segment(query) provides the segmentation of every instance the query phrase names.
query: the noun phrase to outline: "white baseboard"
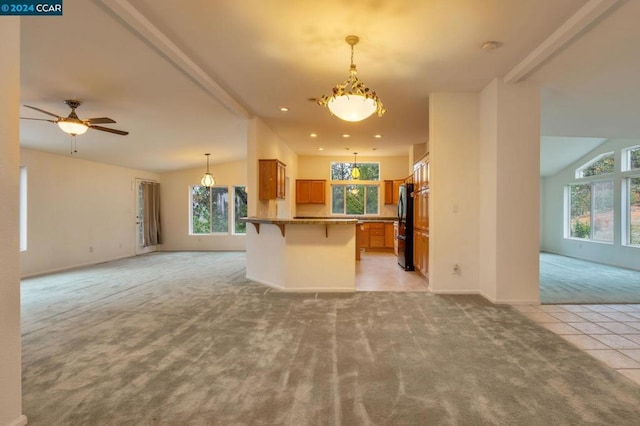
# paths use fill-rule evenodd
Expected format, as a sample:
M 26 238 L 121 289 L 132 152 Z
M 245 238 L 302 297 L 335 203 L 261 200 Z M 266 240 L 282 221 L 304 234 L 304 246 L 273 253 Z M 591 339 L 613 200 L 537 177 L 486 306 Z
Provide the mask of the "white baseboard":
M 521 305 L 540 305 L 540 301 L 535 299 L 497 299 L 490 296 L 481 291 L 477 290 L 448 290 L 442 291 L 434 290 L 430 290 L 433 294 L 444 295 L 479 295 L 486 299 L 490 302 L 494 304 Z
M 530 299 L 497 299 L 490 296 L 480 291 L 479 293 L 480 295 L 494 304 L 518 305 L 540 305 L 540 300 Z
M 436 290 L 430 289 L 430 292 L 434 294 L 445 295 L 449 294 L 450 295 L 480 295 L 481 293 L 477 290 Z
M 8 426 L 23 426 L 27 425 L 28 421 L 27 417 L 25 415 L 21 415 L 16 419 L 5 425 Z
M 20 277 L 22 278 L 30 278 L 49 274 L 71 270 L 93 265 L 124 259 L 128 258 L 135 257 L 135 254 L 128 254 L 126 255 L 120 256 L 101 259 L 93 261 L 72 265 L 56 268 L 48 269 L 48 270 L 25 274 Z

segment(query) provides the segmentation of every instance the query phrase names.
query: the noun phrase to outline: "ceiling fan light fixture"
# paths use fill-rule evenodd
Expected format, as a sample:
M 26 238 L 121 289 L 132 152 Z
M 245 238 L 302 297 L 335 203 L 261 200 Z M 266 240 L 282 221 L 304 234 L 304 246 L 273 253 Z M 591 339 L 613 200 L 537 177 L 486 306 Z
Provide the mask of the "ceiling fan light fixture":
M 206 172 L 203 176 L 201 180 L 201 184 L 206 187 L 209 188 L 213 187 L 215 184 L 215 179 L 209 170 L 209 159 L 210 153 L 206 153 L 205 155 L 207 159 L 207 167 Z
M 57 123 L 60 129 L 69 134 L 74 135 L 82 135 L 88 130 L 88 126 L 79 120 L 68 119 L 60 120 Z
M 342 83 L 337 84 L 332 90 L 332 95 L 328 96 L 323 95 L 317 103 L 328 108 L 332 114 L 343 120 L 353 122 L 361 121 L 376 113 L 380 118 L 386 111 L 381 101 L 375 91 L 370 90 L 362 81 L 357 78 L 357 71 L 356 66 L 353 62 L 354 45 L 359 42 L 359 37 L 352 35 L 348 35 L 345 40 L 351 47 L 351 63 L 349 71 L 349 77 Z

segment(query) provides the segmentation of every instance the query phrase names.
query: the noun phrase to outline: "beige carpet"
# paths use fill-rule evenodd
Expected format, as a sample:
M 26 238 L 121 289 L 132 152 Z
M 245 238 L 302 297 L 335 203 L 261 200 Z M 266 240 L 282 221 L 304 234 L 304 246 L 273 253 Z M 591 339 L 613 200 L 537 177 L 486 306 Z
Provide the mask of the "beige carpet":
M 604 304 L 627 303 L 640 303 L 640 271 L 601 264 L 549 253 L 540 253 L 540 298 L 542 304 Z
M 355 294 L 282 294 L 244 280 L 244 253 L 159 253 L 23 281 L 23 410 L 32 425 L 507 425 L 574 425 L 581 424 L 638 425 L 640 388 L 546 329 L 541 328 L 508 306 L 495 306 L 476 296 L 436 296 L 429 293 L 360 292 Z

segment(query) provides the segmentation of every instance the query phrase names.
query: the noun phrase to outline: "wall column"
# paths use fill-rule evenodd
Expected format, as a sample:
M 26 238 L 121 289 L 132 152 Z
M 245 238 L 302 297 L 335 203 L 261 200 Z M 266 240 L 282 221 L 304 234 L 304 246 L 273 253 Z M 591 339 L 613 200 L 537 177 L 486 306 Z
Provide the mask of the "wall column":
M 429 212 L 430 243 L 429 254 L 429 286 L 434 293 L 478 293 L 478 252 L 478 201 L 483 192 L 478 182 L 479 93 L 432 93 L 429 98 L 429 155 L 431 174 Z
M 480 134 L 479 181 L 481 192 L 479 207 L 479 229 L 480 293 L 495 303 L 539 303 L 539 236 L 540 110 L 539 89 L 537 84 L 526 82 L 515 84 L 506 84 L 500 79 L 495 79 L 480 93 Z
M 4 16 L 0 28 L 0 49 L 2 56 L 0 63 L 0 93 L 4 94 L 0 100 L 0 426 L 15 426 L 27 424 L 27 418 L 22 414 L 20 300 L 19 215 L 19 118 L 20 92 L 20 21 L 18 17 L 8 17 Z

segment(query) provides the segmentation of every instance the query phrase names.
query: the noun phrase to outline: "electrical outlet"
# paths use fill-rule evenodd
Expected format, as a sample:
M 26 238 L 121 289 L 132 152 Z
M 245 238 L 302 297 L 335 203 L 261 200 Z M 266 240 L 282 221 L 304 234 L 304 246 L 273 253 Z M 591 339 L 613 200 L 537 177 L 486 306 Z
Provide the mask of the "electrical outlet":
M 93 253 L 94 249 L 93 246 L 90 246 L 89 249 L 89 253 Z

